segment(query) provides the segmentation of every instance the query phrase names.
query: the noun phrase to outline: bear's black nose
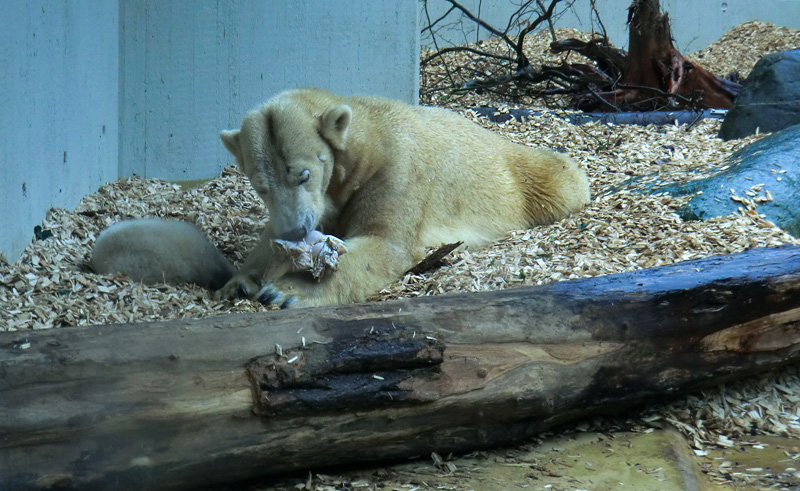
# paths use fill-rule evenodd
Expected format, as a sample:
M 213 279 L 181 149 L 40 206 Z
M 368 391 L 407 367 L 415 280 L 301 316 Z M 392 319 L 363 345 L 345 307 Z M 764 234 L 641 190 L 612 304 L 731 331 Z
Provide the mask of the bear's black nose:
M 293 242 L 297 242 L 303 239 L 308 233 L 308 229 L 304 226 L 300 226 L 293 229 L 289 231 L 280 236 L 280 239 L 287 241 Z

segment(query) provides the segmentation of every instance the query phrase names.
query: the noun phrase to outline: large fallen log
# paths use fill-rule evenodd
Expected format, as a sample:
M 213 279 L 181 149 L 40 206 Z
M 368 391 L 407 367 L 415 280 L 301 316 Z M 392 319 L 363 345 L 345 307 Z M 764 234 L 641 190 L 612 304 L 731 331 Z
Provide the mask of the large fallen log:
M 686 262 L 650 270 L 487 293 L 422 298 L 414 300 L 153 323 L 0 333 L 0 489 L 188 489 L 337 464 L 472 450 L 516 442 L 576 417 L 608 412 L 796 361 L 800 354 L 800 245 Z

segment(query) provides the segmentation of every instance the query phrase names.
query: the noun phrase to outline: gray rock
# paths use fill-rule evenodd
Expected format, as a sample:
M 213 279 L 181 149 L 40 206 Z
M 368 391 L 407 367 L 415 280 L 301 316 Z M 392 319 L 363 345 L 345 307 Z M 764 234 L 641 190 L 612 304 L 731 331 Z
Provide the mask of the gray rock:
M 758 127 L 761 133 L 774 132 L 800 123 L 800 49 L 768 54 L 759 60 L 744 83 L 743 88 L 723 121 L 718 136 L 725 140 L 741 138 L 755 133 Z
M 771 221 L 794 236 L 800 238 L 800 125 L 796 125 L 766 137 L 739 150 L 730 157 L 728 169 L 714 176 L 681 184 L 654 188 L 652 192 L 667 192 L 673 195 L 698 195 L 677 212 L 686 220 L 708 219 L 713 217 L 728 215 L 737 211 L 741 204 L 731 199 L 733 189 L 739 197 L 753 199 L 745 194 L 752 187 L 760 183 L 765 185 L 759 196 L 764 196 L 767 189 L 774 200 L 758 204 L 757 209 Z

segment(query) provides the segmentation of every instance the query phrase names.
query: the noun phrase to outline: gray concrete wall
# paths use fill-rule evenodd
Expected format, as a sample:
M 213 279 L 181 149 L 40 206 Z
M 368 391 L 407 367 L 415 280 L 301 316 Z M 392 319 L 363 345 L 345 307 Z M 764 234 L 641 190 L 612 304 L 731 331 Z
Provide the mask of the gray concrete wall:
M 245 113 L 279 91 L 300 86 L 319 86 L 345 95 L 360 93 L 382 95 L 411 102 L 417 101 L 419 44 L 416 1 L 384 0 L 242 0 L 234 3 L 222 0 L 121 0 L 123 25 L 121 175 L 135 175 L 173 180 L 192 179 L 213 176 L 232 160 L 218 138 L 220 129 L 237 127 Z
M 0 159 L 0 252 L 14 262 L 33 237 L 33 227 L 42 221 L 47 210 L 52 207 L 73 208 L 83 195 L 95 191 L 100 184 L 116 178 L 118 170 L 118 49 L 119 11 L 117 2 L 86 0 L 54 1 L 42 0 L 12 0 L 4 2 L 0 19 Z
M 800 0 L 764 0 L 757 2 L 745 0 L 661 0 L 662 10 L 668 11 L 672 22 L 672 31 L 678 49 L 685 53 L 691 53 L 704 48 L 715 41 L 723 34 L 733 27 L 744 22 L 756 19 L 778 25 L 800 29 Z M 619 47 L 627 48 L 628 35 L 626 26 L 627 10 L 632 0 L 607 0 L 596 2 L 600 16 L 612 42 Z M 556 27 L 574 27 L 585 31 L 600 30 L 595 18 L 591 13 L 590 0 L 576 0 L 569 9 L 566 1 L 557 6 Z M 481 17 L 494 27 L 505 28 L 510 16 L 521 2 L 517 0 L 511 0 L 490 2 L 479 0 L 464 0 L 459 2 L 476 14 L 480 11 Z M 449 16 L 455 24 L 439 33 L 441 40 L 445 45 L 476 41 L 476 37 L 485 38 L 490 34 L 485 30 L 476 29 L 474 23 L 468 20 L 457 21 L 454 13 Z M 444 0 L 427 0 L 429 15 L 433 21 L 446 12 L 451 5 Z M 423 34 L 422 43 L 432 48 L 430 37 Z M 423 8 L 421 24 L 424 28 L 428 23 Z M 549 5 L 549 0 L 544 0 L 544 4 Z

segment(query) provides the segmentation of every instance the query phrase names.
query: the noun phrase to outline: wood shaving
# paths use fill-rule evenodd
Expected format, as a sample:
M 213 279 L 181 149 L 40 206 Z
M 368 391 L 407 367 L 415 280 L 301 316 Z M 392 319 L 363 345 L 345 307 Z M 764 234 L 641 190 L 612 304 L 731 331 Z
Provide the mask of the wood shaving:
M 224 313 L 260 311 L 266 309 L 255 301 L 214 302 L 204 289 L 191 285 L 145 285 L 133 283 L 122 276 L 100 276 L 87 272 L 83 266 L 90 256 L 92 242 L 102 230 L 115 222 L 132 217 L 154 216 L 184 220 L 194 223 L 203 230 L 228 258 L 238 264 L 255 244 L 267 216 L 261 201 L 240 173 L 230 167 L 219 177 L 198 188 L 184 190 L 181 186 L 153 179 L 126 178 L 103 186 L 97 192 L 84 198 L 74 212 L 55 208 L 49 211 L 41 226 L 54 234 L 46 240 L 33 240 L 15 265 L 0 264 L 0 324 L 4 330 L 17 330 L 204 317 Z
M 746 78 L 758 60 L 766 54 L 800 48 L 800 32 L 796 29 L 776 26 L 770 23 L 755 20 L 738 25 L 727 32 L 711 45 L 687 57 L 698 63 L 717 75 L 725 77 L 737 71 L 741 77 Z M 737 49 L 728 49 L 733 45 Z
M 638 193 L 648 185 L 698 179 L 725 170 L 731 153 L 764 135 L 728 142 L 716 139 L 720 121 L 704 120 L 692 126 L 614 126 L 596 123 L 573 127 L 553 111 L 523 122 L 490 123 L 477 117 L 463 105 L 498 104 L 502 112 L 521 102 L 542 102 L 493 94 L 443 99 L 441 91 L 426 94 L 423 89 L 422 102 L 458 107 L 467 117 L 513 141 L 527 145 L 547 146 L 571 155 L 589 172 L 594 198 L 586 209 L 553 225 L 509 232 L 507 237 L 482 249 L 459 251 L 444 259 L 445 266 L 422 275 L 407 275 L 370 299 L 374 301 L 458 292 L 493 290 L 629 271 L 713 255 L 740 252 L 750 248 L 800 243 L 763 217 L 758 207 L 772 199 L 768 184 L 755 183 L 749 189 L 734 189 L 730 197 L 740 205 L 738 213 L 701 222 L 683 222 L 674 211 L 689 199 Z M 230 168 L 206 184 L 190 189 L 158 180 L 131 178 L 110 183 L 83 199 L 74 211 L 52 208 L 41 224 L 53 237 L 32 241 L 14 265 L 0 258 L 0 330 L 12 331 L 187 318 L 266 310 L 255 301 L 212 301 L 206 291 L 191 285 L 138 285 L 121 276 L 102 277 L 85 271 L 82 267 L 99 232 L 116 221 L 131 217 L 157 216 L 192 221 L 238 266 L 255 243 L 268 217 L 261 201 L 240 172 Z M 662 419 L 679 428 L 695 449 L 724 444 L 729 437 L 758 433 L 797 436 L 800 429 L 800 373 L 796 367 L 717 387 L 645 410 L 636 424 L 644 428 Z M 800 32 L 750 21 L 729 32 L 697 58 L 718 73 L 749 70 L 757 58 L 769 52 L 800 44 Z M 530 51 L 543 54 L 536 62 L 552 61 L 543 46 L 550 42 L 548 34 L 529 37 Z M 426 88 L 441 75 L 439 62 L 424 67 L 423 80 Z M 587 39 L 588 34 L 559 30 L 562 35 Z

